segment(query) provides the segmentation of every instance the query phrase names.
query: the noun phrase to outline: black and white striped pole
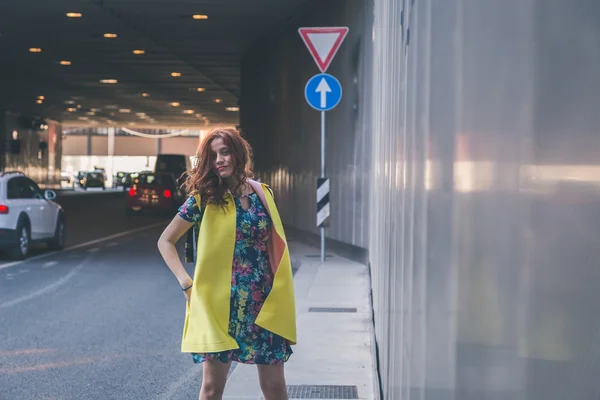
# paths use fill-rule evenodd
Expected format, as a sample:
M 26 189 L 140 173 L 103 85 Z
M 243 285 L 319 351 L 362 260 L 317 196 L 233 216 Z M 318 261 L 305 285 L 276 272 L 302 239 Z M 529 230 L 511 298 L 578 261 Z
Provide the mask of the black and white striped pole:
M 338 80 L 331 75 L 325 73 L 349 31 L 348 27 L 316 27 L 312 28 L 300 28 L 299 33 L 317 65 L 322 73 L 314 76 L 307 82 L 305 89 L 305 98 L 310 106 L 321 112 L 321 172 L 317 182 L 317 225 L 320 229 L 321 237 L 321 261 L 325 261 L 325 230 L 329 223 L 330 209 L 330 181 L 325 176 L 325 113 L 338 105 L 342 97 L 342 87 Z
M 317 226 L 320 227 L 321 233 L 321 260 L 325 262 L 325 232 L 326 228 L 329 224 L 330 210 L 330 179 L 323 177 L 317 180 Z

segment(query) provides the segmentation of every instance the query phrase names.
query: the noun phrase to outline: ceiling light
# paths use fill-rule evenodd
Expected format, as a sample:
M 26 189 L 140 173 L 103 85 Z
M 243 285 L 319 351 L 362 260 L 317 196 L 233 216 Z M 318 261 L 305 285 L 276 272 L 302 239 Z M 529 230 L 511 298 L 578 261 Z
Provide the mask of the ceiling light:
M 149 93 L 142 93 L 142 97 L 149 97 L 150 96 Z
M 145 50 L 139 49 L 135 49 L 137 50 L 133 50 L 133 54 L 140 55 L 141 55 L 145 54 Z
M 76 103 L 72 100 L 68 100 L 64 102 L 66 103 L 64 104 L 74 104 Z
M 215 103 L 220 103 L 223 101 L 220 99 L 215 99 L 215 101 L 214 99 Z
M 203 14 L 195 14 L 194 16 L 193 14 L 193 19 L 198 20 L 204 20 L 208 19 L 208 16 Z
M 68 108 L 67 111 L 70 112 L 75 112 L 78 110 L 75 108 Z
M 197 88 L 197 91 L 200 92 L 204 92 L 207 90 L 205 89 L 206 88 L 201 87 Z
M 184 110 L 183 113 L 186 114 L 194 114 L 194 110 Z
M 90 112 L 97 113 L 95 112 L 100 112 L 101 110 L 97 108 L 92 108 L 91 107 Z
M 42 100 L 46 99 L 45 98 L 45 96 L 41 95 L 37 97 L 37 99 Z
M 202 116 L 202 115 L 198 113 L 199 114 L 194 115 L 198 118 L 201 118 Z
M 31 48 L 30 47 L 29 52 L 34 53 L 41 53 L 42 51 L 42 49 L 40 48 Z
M 105 33 L 104 36 L 105 38 L 114 39 L 112 38 L 117 38 L 117 34 L 113 33 Z
M 226 110 L 229 111 L 235 112 L 239 111 L 239 107 L 227 107 Z
M 180 103 L 178 102 L 173 102 L 169 104 L 174 107 L 179 107 L 180 105 Z
M 71 61 L 65 60 L 61 61 L 60 60 L 60 65 L 66 66 L 70 66 L 72 64 Z
M 90 111 L 85 114 L 92 116 L 96 115 L 96 113 L 92 111 Z
M 181 73 L 179 72 L 173 72 L 172 71 L 171 76 L 176 77 L 180 77 L 181 75 Z
M 67 17 L 72 18 L 81 18 L 83 14 L 74 12 L 70 12 L 66 14 Z
M 42 104 L 43 102 L 43 100 L 39 99 L 37 100 L 36 101 L 37 104 Z
M 132 111 L 129 109 L 120 109 L 119 112 L 124 113 L 129 113 Z
M 104 79 L 100 80 L 101 83 L 106 84 L 117 84 L 118 82 L 118 80 L 114 79 Z

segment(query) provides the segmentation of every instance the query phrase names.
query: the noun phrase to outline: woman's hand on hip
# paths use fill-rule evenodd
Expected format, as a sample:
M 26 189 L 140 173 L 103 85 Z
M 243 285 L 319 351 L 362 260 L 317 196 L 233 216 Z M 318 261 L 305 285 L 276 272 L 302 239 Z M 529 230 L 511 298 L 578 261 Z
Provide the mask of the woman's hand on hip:
M 184 296 L 187 302 L 191 301 L 190 300 L 191 295 L 192 291 L 193 281 L 190 279 L 189 281 L 181 283 L 182 291 L 183 289 Z

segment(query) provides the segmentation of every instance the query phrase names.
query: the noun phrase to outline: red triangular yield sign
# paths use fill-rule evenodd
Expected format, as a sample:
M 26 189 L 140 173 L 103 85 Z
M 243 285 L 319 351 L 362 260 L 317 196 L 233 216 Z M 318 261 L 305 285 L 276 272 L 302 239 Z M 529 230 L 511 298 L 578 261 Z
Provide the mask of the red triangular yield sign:
M 313 28 L 299 28 L 299 33 L 320 70 L 324 73 L 328 68 L 331 62 L 335 56 L 340 46 L 344 40 L 349 30 L 349 27 L 317 27 Z

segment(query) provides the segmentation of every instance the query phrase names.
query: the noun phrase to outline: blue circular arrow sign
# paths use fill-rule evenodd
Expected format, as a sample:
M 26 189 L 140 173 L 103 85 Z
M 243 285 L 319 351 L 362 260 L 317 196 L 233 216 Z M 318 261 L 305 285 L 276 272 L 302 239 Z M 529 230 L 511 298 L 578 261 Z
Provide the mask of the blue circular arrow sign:
M 313 76 L 307 83 L 305 89 L 305 96 L 306 100 L 310 106 L 319 111 L 328 111 L 336 107 L 342 99 L 342 87 L 339 81 L 331 75 L 323 73 Z

